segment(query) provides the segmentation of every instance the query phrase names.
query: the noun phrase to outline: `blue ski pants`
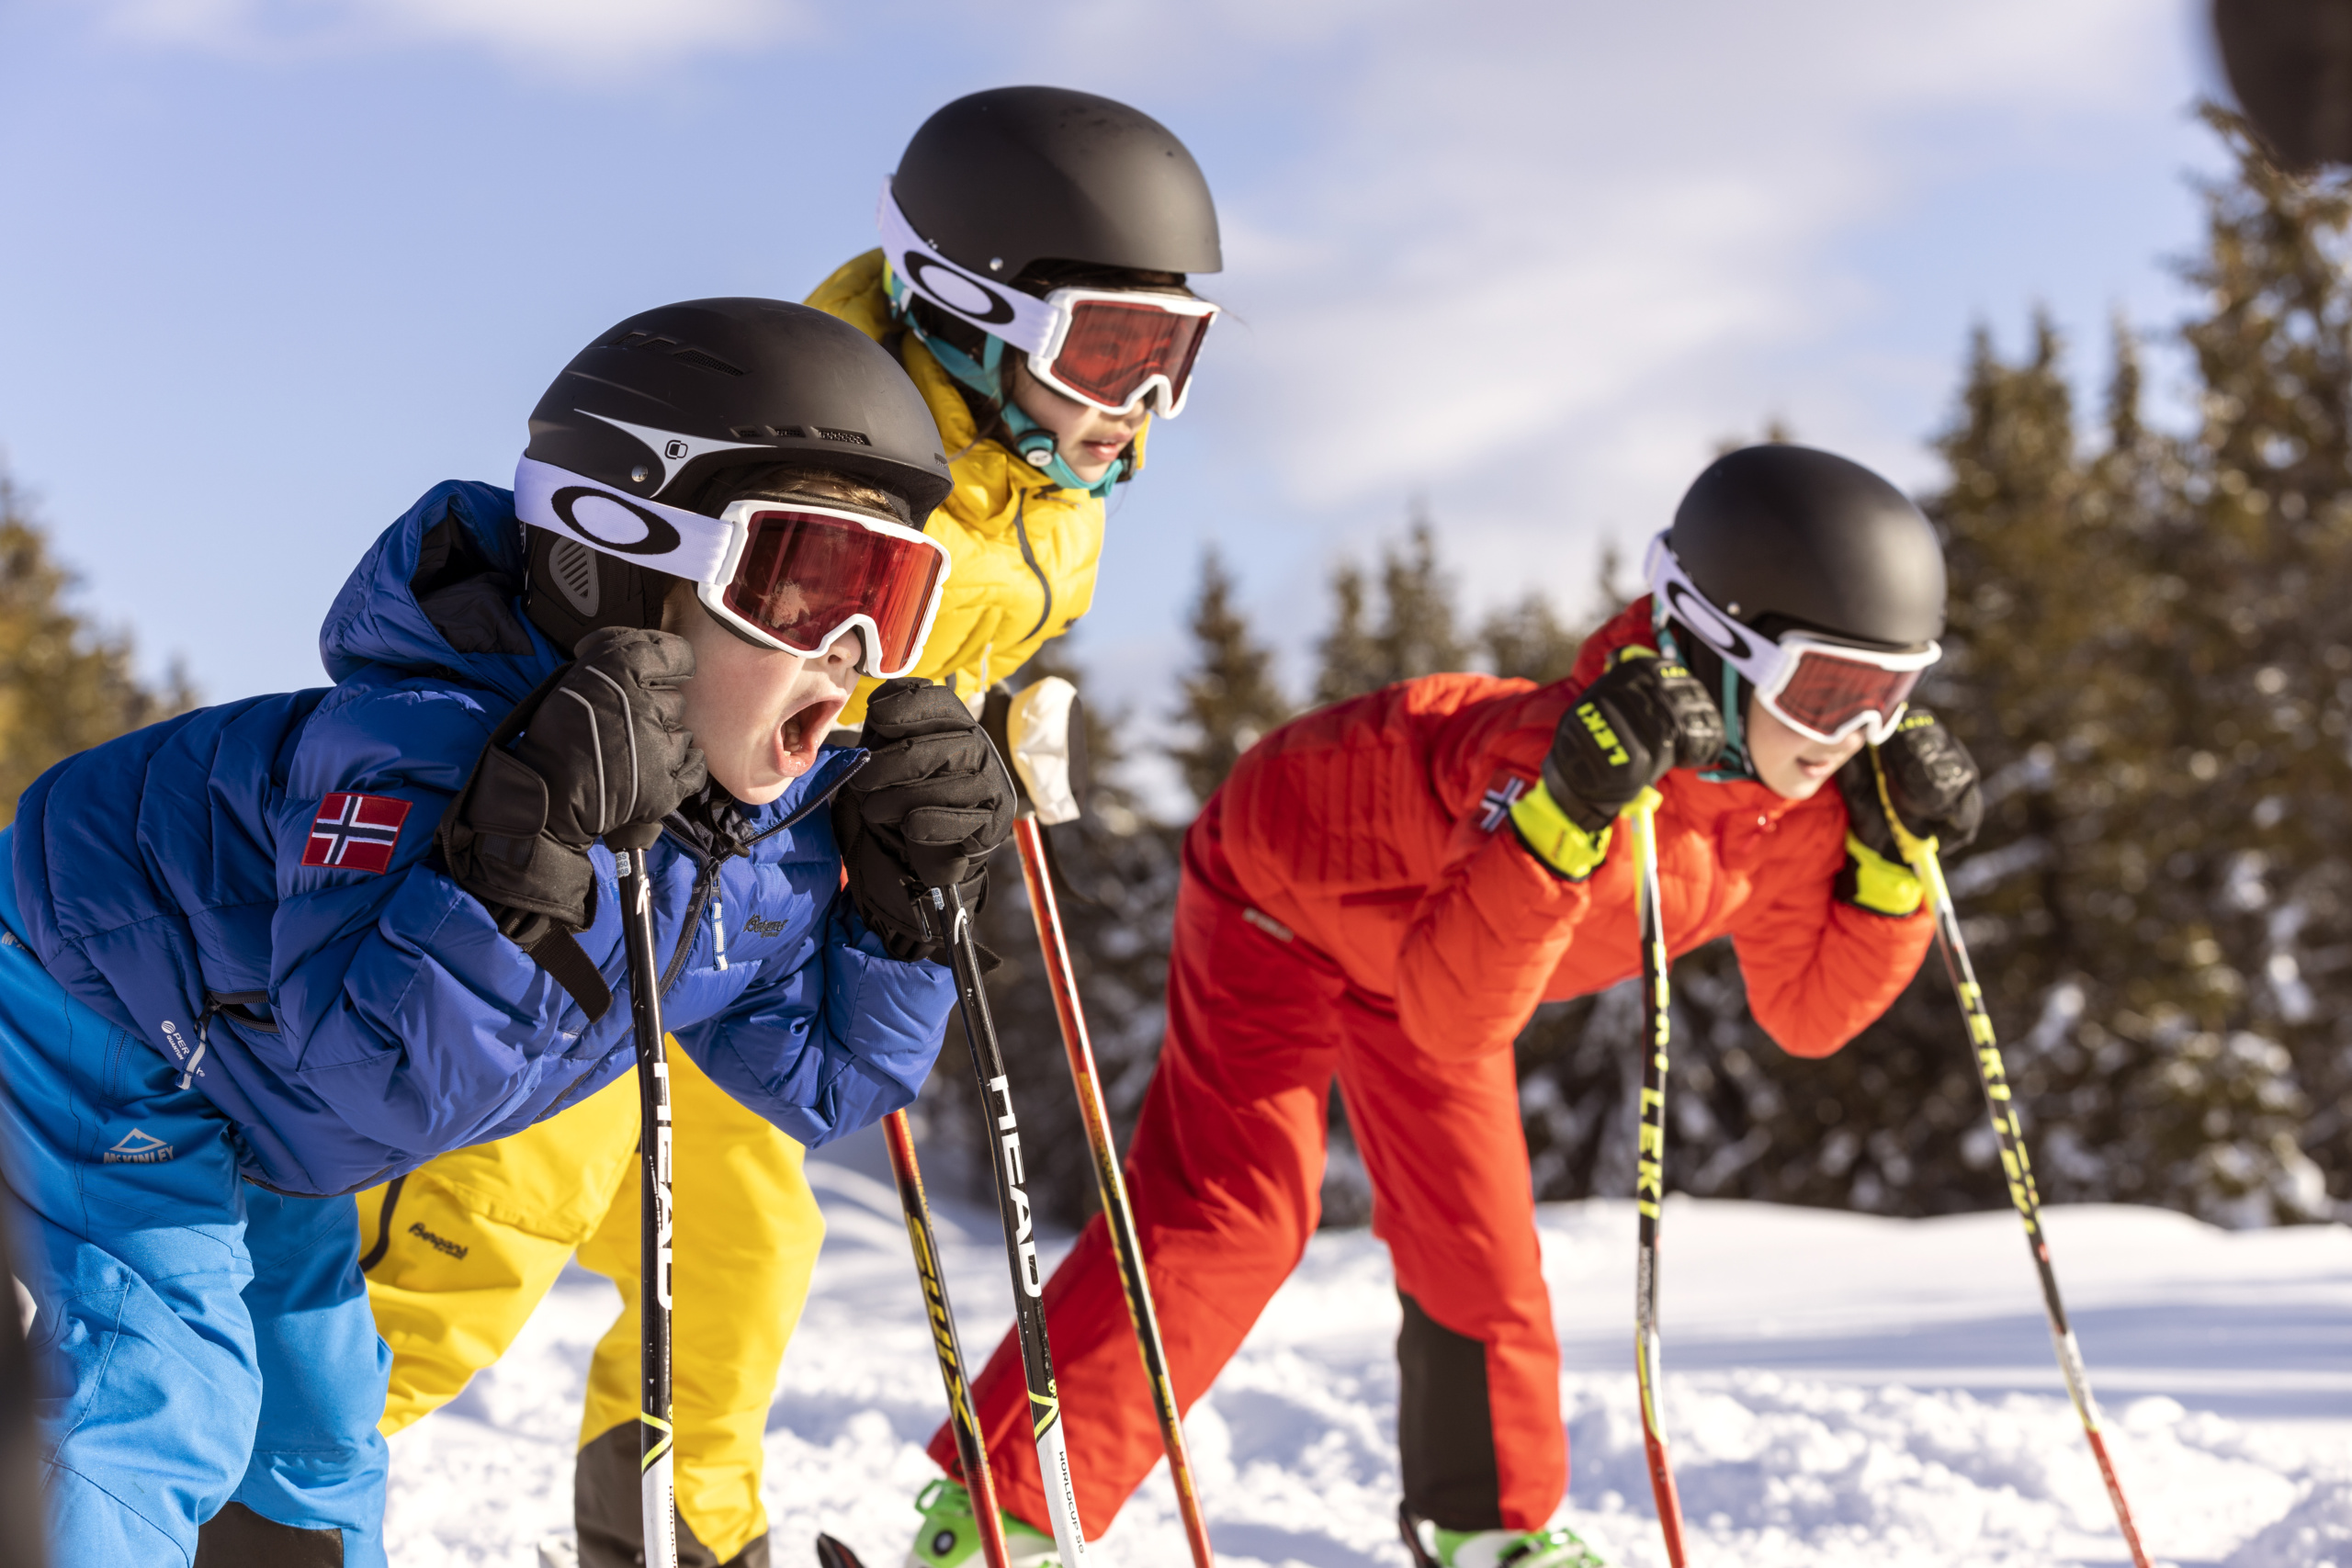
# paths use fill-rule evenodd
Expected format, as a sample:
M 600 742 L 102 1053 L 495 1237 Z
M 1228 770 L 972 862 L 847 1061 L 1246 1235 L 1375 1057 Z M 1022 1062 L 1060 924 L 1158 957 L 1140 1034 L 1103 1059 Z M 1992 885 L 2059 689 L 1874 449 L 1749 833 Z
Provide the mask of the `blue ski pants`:
M 7 834 L 0 834 L 0 1165 L 17 1263 L 36 1303 L 30 1336 L 46 1461 L 43 1478 L 54 1568 L 192 1563 L 200 1526 L 232 1501 L 284 1526 L 341 1531 L 345 1565 L 381 1568 L 386 1448 L 377 1430 L 390 1357 L 376 1332 L 358 1266 L 355 1200 L 287 1198 L 241 1181 L 231 1123 L 157 1052 L 68 996 L 22 943 L 7 872 Z

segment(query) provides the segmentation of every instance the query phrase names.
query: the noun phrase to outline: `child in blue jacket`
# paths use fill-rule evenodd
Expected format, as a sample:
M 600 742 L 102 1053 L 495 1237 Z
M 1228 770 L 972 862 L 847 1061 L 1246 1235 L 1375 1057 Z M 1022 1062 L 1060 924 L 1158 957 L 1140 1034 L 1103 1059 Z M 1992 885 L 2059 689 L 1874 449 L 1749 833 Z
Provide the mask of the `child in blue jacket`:
M 35 1315 L 53 1556 L 67 1568 L 152 1562 L 380 1564 L 385 1449 L 376 1433 L 388 1359 L 369 1317 L 352 1194 L 451 1149 L 511 1134 L 602 1088 L 634 1063 L 613 857 L 602 840 L 649 836 L 665 1015 L 678 1043 L 718 1085 L 805 1145 L 821 1144 L 910 1102 L 933 1061 L 954 987 L 914 901 L 925 886 L 983 891 L 985 856 L 1010 830 L 1009 792 L 967 711 L 936 686 L 894 679 L 876 695 L 860 750 L 819 750 L 860 672 L 894 677 L 914 664 L 947 564 L 921 526 L 951 484 L 924 403 L 885 350 L 824 313 L 771 300 L 712 299 L 629 319 L 577 356 L 537 406 L 514 492 L 461 481 L 436 485 L 359 561 L 321 631 L 331 687 L 201 708 L 66 760 L 20 801 L 0 890 L 0 1167 Z

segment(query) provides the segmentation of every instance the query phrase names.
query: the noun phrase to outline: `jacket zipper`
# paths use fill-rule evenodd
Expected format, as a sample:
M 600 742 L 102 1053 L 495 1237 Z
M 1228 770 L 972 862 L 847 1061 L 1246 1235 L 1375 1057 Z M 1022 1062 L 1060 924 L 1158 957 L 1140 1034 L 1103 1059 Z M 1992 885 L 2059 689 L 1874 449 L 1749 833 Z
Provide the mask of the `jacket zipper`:
M 1025 527 L 1025 491 L 1017 493 L 1015 525 L 1017 536 L 1023 560 L 1039 582 L 1044 600 L 1044 607 L 1037 621 L 1021 639 L 1024 643 L 1035 637 L 1050 618 L 1053 605 L 1053 593 L 1051 585 L 1035 556 Z
M 697 861 L 698 874 L 687 905 L 689 916 L 658 987 L 659 993 L 666 996 L 682 976 L 699 926 L 699 913 L 707 897 L 710 900 L 716 922 L 718 909 L 718 886 L 725 861 L 748 853 L 756 845 L 808 818 L 820 807 L 826 805 L 864 762 L 862 759 L 857 765 L 845 771 L 829 788 L 782 821 L 741 842 L 733 844 L 716 857 L 707 854 L 667 821 L 663 831 Z M 724 968 L 723 936 L 715 935 L 720 967 Z

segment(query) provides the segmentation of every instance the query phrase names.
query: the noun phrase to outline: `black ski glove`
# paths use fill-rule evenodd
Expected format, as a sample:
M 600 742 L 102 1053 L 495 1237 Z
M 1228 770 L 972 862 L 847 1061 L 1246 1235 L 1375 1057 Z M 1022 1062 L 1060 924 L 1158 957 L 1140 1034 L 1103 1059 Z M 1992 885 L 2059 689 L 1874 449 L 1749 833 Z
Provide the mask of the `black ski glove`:
M 1927 709 L 1911 707 L 1893 736 L 1882 746 L 1864 749 L 1838 771 L 1838 781 L 1855 836 L 1878 855 L 1896 865 L 1907 865 L 1889 821 L 1879 790 L 1879 778 L 1883 775 L 1887 795 L 1905 827 L 1917 838 L 1936 838 L 1941 858 L 1956 854 L 1972 843 L 1981 826 L 1984 806 L 1977 765 L 1961 741 Z
M 949 963 L 944 924 L 927 921 L 916 907 L 930 887 L 956 887 L 967 909 L 978 911 L 986 897 L 986 858 L 1010 835 L 1014 815 L 1013 791 L 979 724 L 952 692 L 919 678 L 899 678 L 881 684 L 869 700 L 862 738 L 870 757 L 835 797 L 831 813 L 852 896 L 859 911 L 896 958 Z
M 1643 648 L 1629 647 L 1614 653 L 1607 670 L 1562 716 L 1542 773 L 1546 790 L 1568 818 L 1588 833 L 1600 833 L 1629 805 L 1675 766 L 1700 766 L 1713 761 L 1726 744 L 1723 718 L 1702 685 L 1680 664 Z
M 574 657 L 512 713 L 486 746 L 467 785 L 438 829 L 443 854 L 452 877 L 499 915 L 502 931 L 528 946 L 551 925 L 576 933 L 593 919 L 594 874 L 587 849 L 601 838 L 613 849 L 645 848 L 659 835 L 661 821 L 707 780 L 704 758 L 683 726 L 684 682 L 694 673 L 694 652 L 684 637 L 655 631 L 604 627 L 581 639 Z

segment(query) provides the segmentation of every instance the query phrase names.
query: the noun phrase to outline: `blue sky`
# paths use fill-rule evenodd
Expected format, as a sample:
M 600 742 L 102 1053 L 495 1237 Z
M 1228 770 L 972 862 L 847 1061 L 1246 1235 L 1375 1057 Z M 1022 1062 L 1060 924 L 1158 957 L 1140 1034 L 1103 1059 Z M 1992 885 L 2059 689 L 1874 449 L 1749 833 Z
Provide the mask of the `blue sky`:
M 872 240 L 874 195 L 912 129 L 940 102 L 982 86 L 1035 79 L 1119 96 L 1162 118 L 1193 147 L 1220 201 L 1227 268 L 1201 286 L 1227 305 L 1184 419 L 1155 434 L 1151 468 L 1117 501 L 1100 593 L 1078 646 L 1099 697 L 1164 714 L 1202 547 L 1220 544 L 1298 682 L 1334 561 L 1395 535 L 1421 496 L 1472 600 L 1486 604 L 1536 588 L 1580 608 L 1603 540 L 1638 548 L 1720 440 L 1778 420 L 1917 486 L 1936 479 L 1926 440 L 1948 418 L 1969 327 L 1984 320 L 2013 346 L 2034 303 L 2049 305 L 2096 379 L 2112 311 L 2162 328 L 2187 307 L 2164 262 L 2196 246 L 2199 210 L 2183 175 L 2216 163 L 2188 107 L 2212 79 L 2194 6 L 2180 0 L 1985 0 L 1941 8 L 1860 0 L 1657 0 L 1636 7 L 1583 0 L 1194 0 L 1194 4 L 831 5 L 751 0 L 9 0 L 1 6 L 0 447 L 84 578 L 83 604 L 134 635 L 150 667 L 179 657 L 209 700 L 317 682 L 316 624 L 367 541 L 436 479 L 508 479 L 532 402 L 571 354 L 613 321 L 662 300 L 734 292 L 797 297 Z

